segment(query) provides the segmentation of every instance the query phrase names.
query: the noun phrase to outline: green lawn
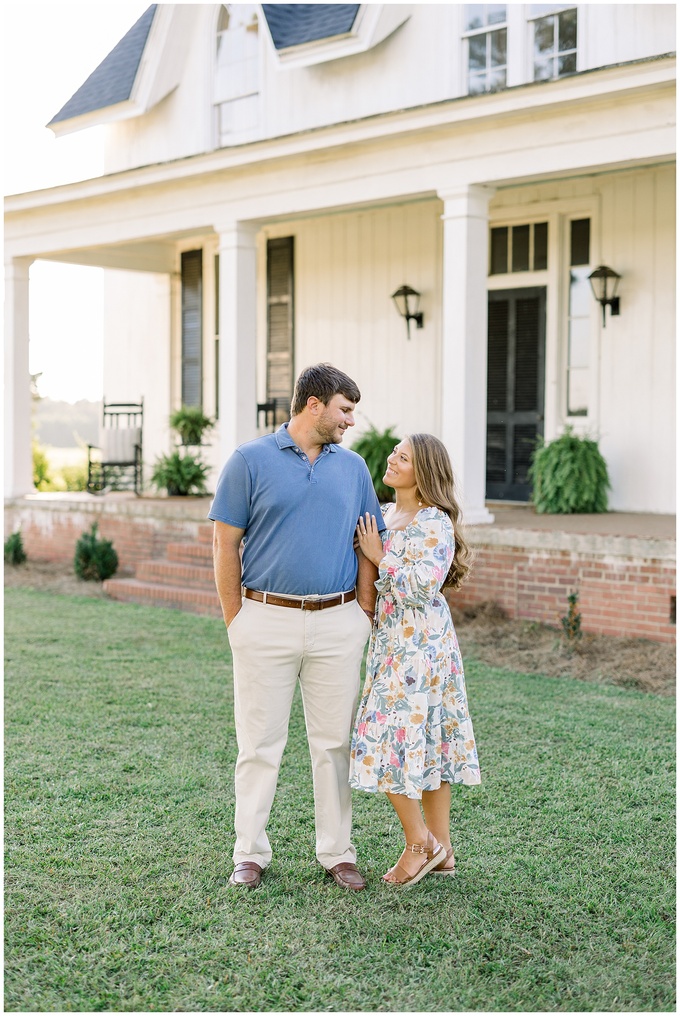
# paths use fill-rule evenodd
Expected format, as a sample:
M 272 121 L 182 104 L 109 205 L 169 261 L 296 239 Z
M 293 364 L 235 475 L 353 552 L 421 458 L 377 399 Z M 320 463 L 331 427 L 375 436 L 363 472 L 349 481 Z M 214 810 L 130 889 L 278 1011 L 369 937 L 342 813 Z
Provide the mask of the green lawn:
M 674 701 L 604 685 L 507 673 L 467 661 L 468 688 L 483 774 L 482 786 L 454 792 L 453 828 L 459 873 L 451 879 L 429 877 L 407 892 L 381 885 L 380 876 L 398 857 L 401 835 L 385 798 L 355 794 L 355 840 L 370 887 L 359 895 L 338 890 L 315 861 L 310 771 L 299 699 L 296 703 L 270 829 L 275 859 L 256 893 L 227 887 L 231 865 L 234 744 L 228 644 L 221 621 L 169 611 L 26 590 L 6 590 L 5 1011 L 333 1011 L 337 1012 L 540 1011 L 674 1011 Z

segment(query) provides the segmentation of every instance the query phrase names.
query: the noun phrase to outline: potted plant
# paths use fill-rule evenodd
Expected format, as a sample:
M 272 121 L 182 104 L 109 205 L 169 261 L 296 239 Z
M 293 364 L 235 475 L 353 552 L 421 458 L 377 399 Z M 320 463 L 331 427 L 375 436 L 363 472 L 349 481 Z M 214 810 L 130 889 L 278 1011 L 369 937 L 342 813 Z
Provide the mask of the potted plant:
M 169 496 L 203 495 L 207 494 L 206 481 L 209 470 L 208 466 L 198 457 L 176 450 L 168 455 L 163 455 L 157 458 L 151 480 L 159 490 L 166 489 Z
M 589 438 L 576 435 L 571 427 L 567 427 L 563 435 L 548 444 L 540 443 L 533 452 L 528 475 L 533 485 L 532 500 L 538 513 L 602 513 L 607 511 L 607 490 L 611 487 L 606 464 L 596 442 Z
M 371 476 L 378 500 L 383 503 L 393 500 L 393 492 L 383 484 L 382 479 L 387 466 L 387 459 L 401 439 L 393 433 L 392 426 L 381 432 L 371 424 L 369 429 L 350 447 L 365 459 Z
M 182 446 L 201 446 L 205 432 L 213 427 L 215 420 L 205 415 L 200 407 L 190 407 L 184 406 L 170 416 L 170 427 L 179 435 Z

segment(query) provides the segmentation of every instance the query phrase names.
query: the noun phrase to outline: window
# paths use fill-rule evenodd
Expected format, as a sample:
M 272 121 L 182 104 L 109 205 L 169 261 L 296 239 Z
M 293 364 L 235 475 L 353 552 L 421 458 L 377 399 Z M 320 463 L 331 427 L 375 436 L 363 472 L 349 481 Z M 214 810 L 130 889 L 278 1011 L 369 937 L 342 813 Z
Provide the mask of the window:
M 495 227 L 491 229 L 490 246 L 490 275 L 516 272 L 547 270 L 548 226 L 547 222 L 511 226 Z
M 214 77 L 214 100 L 217 116 L 217 146 L 225 145 L 253 132 L 259 122 L 259 47 L 258 24 L 255 5 L 239 4 L 221 7 L 217 26 L 216 57 Z
M 573 8 L 555 12 L 542 17 L 536 17 L 533 23 L 533 77 L 535 81 L 559 78 L 577 72 L 577 10 Z M 546 8 L 550 10 L 550 5 L 532 5 L 531 10 L 532 14 L 540 16 Z
M 506 5 L 486 4 L 465 5 L 465 33 L 467 48 L 467 88 L 470 95 L 499 91 L 507 86 L 507 38 Z
M 591 271 L 590 262 L 590 219 L 577 219 L 570 222 L 570 264 L 568 320 L 567 379 L 567 416 L 587 416 L 589 408 L 590 364 L 590 327 L 592 303 L 591 289 L 588 277 Z

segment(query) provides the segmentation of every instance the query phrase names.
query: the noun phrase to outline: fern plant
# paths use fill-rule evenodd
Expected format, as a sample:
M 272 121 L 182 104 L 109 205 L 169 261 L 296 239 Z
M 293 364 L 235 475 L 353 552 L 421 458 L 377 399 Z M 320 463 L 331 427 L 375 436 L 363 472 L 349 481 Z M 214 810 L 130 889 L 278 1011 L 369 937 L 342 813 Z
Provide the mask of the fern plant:
M 178 434 L 183 445 L 197 446 L 202 444 L 204 432 L 214 427 L 215 420 L 205 415 L 199 407 L 190 407 L 184 406 L 170 415 L 170 426 Z
M 379 501 L 383 503 L 393 500 L 393 493 L 391 489 L 385 486 L 382 480 L 387 467 L 387 459 L 401 439 L 393 433 L 392 427 L 380 432 L 373 425 L 350 447 L 365 459 Z
M 152 483 L 159 489 L 166 489 L 169 496 L 186 496 L 192 494 L 202 495 L 206 493 L 206 484 L 209 468 L 201 459 L 190 454 L 181 454 L 178 450 L 168 455 L 160 456 L 156 461 L 154 470 L 151 477 Z
M 92 526 L 90 531 L 82 534 L 76 544 L 74 560 L 74 569 L 77 576 L 85 580 L 97 580 L 104 581 L 113 575 L 118 567 L 118 556 L 111 541 L 98 538 L 97 533 L 98 527 L 96 521 Z
M 595 441 L 575 434 L 569 426 L 562 436 L 547 444 L 541 444 L 534 450 L 528 475 L 533 485 L 532 500 L 538 513 L 570 514 L 575 513 L 605 513 L 608 507 L 607 492 L 611 487 L 606 463 Z

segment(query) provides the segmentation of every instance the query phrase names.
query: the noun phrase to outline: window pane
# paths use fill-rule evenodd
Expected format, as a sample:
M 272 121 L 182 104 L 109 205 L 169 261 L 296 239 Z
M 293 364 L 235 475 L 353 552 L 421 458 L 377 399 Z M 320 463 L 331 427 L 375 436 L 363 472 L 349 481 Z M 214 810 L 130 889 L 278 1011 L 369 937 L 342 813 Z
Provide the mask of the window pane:
M 588 396 L 589 374 L 588 369 L 575 369 L 568 372 L 568 387 L 567 410 L 569 416 L 586 416 L 588 412 Z
M 570 265 L 590 265 L 590 219 L 583 219 L 581 220 L 572 220 L 571 225 L 571 248 Z
M 536 58 L 553 52 L 555 40 L 554 35 L 555 17 L 549 17 L 536 22 L 534 28 L 534 53 Z
M 584 318 L 578 318 L 572 320 L 570 324 L 569 355 L 569 363 L 570 369 L 576 368 L 583 369 L 589 367 L 590 341 L 590 323 L 588 319 Z
M 534 270 L 542 270 L 547 268 L 547 253 L 548 227 L 548 223 L 538 223 L 534 225 L 534 262 L 533 266 Z
M 514 226 L 512 232 L 512 272 L 529 270 L 529 239 L 530 225 Z
M 566 56 L 559 57 L 557 62 L 558 76 L 560 77 L 571 74 L 576 73 L 577 68 L 576 65 L 576 53 L 573 53 Z
M 558 15 L 558 47 L 560 51 L 565 51 L 577 48 L 577 14 L 576 10 L 569 10 Z
M 507 61 L 507 29 L 491 33 L 491 66 L 505 65 Z
M 592 291 L 588 277 L 590 273 L 590 266 L 582 268 L 572 268 L 570 272 L 570 315 L 575 318 L 584 318 L 589 320 L 591 311 Z
M 552 58 L 539 61 L 535 61 L 534 68 L 534 80 L 536 81 L 549 80 L 553 78 L 553 62 Z
M 470 75 L 468 82 L 468 95 L 476 95 L 486 93 L 486 75 L 483 73 L 476 75 Z
M 506 68 L 490 71 L 487 77 L 488 84 L 487 89 L 490 92 L 500 91 L 506 87 Z
M 506 21 L 506 5 L 491 4 L 486 5 L 487 15 L 487 24 L 491 25 L 492 24 L 502 23 Z
M 491 255 L 490 259 L 491 263 L 490 274 L 505 274 L 508 270 L 508 227 L 497 227 L 491 229 Z
M 484 5 L 465 5 L 465 30 L 469 31 L 482 28 L 484 24 Z
M 469 59 L 468 68 L 471 73 L 480 70 L 485 70 L 487 65 L 486 50 L 487 37 L 485 33 L 481 35 L 474 36 L 469 39 Z

